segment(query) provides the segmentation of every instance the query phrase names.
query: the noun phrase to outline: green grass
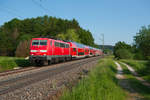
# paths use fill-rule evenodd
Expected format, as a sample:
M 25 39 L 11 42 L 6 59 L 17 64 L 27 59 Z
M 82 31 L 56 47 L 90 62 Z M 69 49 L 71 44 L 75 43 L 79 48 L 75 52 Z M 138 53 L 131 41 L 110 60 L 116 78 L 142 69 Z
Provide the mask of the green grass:
M 140 76 L 142 77 L 149 82 L 150 82 L 150 62 L 142 60 L 120 60 L 123 62 L 128 64 L 134 68 L 135 70 L 139 75 Z
M 127 85 L 131 85 L 129 86 L 137 92 L 135 93 L 137 93 L 143 96 L 144 98 L 141 100 L 150 100 L 150 88 L 148 88 L 148 87 L 143 85 L 140 81 L 135 78 L 127 68 L 125 65 L 120 63 L 120 64 L 124 71 L 123 70 L 124 76 L 127 78 L 124 80 L 127 80 L 129 84 Z
M 74 87 L 73 87 L 71 91 L 70 90 L 66 90 L 60 98 L 60 100 L 126 100 L 126 94 L 118 84 L 118 80 L 115 78 L 116 70 L 116 66 L 113 61 L 107 58 L 107 59 L 100 60 L 95 69 L 94 69 L 89 73 L 88 77 L 84 78 Z
M 24 59 L 24 58 L 10 57 L 0 57 L 0 72 L 3 71 L 10 70 L 14 68 L 15 67 L 25 67 L 30 66 L 30 65 L 29 61 Z

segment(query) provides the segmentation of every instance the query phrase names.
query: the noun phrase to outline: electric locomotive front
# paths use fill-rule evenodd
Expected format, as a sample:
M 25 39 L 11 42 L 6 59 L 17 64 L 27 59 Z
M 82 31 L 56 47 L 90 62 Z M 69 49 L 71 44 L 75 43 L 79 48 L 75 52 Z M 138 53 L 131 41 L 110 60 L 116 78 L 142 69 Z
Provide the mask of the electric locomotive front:
M 71 54 L 70 47 L 69 43 L 63 42 L 65 41 L 51 39 L 47 38 L 34 38 L 31 40 L 30 49 L 30 56 L 29 58 L 31 63 L 34 64 L 38 65 L 42 65 L 46 63 L 47 64 L 60 62 L 58 61 L 62 60 L 60 61 L 70 60 L 71 58 Z

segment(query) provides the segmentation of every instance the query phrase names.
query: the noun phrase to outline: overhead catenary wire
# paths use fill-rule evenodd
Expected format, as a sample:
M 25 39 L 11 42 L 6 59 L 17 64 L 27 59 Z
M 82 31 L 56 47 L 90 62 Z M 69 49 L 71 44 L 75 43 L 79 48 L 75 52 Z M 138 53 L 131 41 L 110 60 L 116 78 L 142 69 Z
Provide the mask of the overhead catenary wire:
M 8 13 L 10 15 L 15 16 L 19 18 L 23 19 L 24 17 L 18 14 L 17 11 L 18 10 L 7 8 L 9 7 L 0 7 L 1 10 L 5 12 L 3 13 Z M 41 4 L 39 3 L 43 1 L 41 0 L 40 1 L 40 2 L 35 1 L 37 0 L 32 0 L 33 3 L 38 6 L 46 12 L 48 12 L 52 14 L 54 14 L 54 13 L 50 11 L 50 10 L 46 8 Z
M 50 10 L 46 8 L 41 4 L 35 0 L 32 0 L 33 3 L 38 6 L 45 11 L 49 13 L 55 14 L 54 13 L 50 11 Z M 39 1 L 41 2 L 42 0 Z
M 14 16 L 21 18 L 24 18 L 18 14 L 11 9 L 11 10 L 5 7 L 6 8 L 2 7 L 4 8 L 0 8 L 3 10 L 7 13 Z

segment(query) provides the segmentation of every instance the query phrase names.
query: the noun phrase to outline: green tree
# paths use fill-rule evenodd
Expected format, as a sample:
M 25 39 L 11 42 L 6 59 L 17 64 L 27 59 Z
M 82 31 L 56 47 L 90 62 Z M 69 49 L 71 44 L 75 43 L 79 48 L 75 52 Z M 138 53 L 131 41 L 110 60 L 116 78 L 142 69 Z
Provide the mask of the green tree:
M 122 56 L 128 56 L 123 54 L 129 54 L 129 55 L 130 56 L 130 53 L 131 54 L 133 50 L 132 51 L 132 46 L 129 45 L 124 42 L 119 41 L 119 42 L 116 43 L 114 47 L 114 52 L 115 58 L 119 58 L 120 59 L 124 57 Z M 127 58 L 132 58 L 130 57 L 126 57 Z M 118 55 L 118 53 L 119 53 L 119 54 Z
M 65 32 L 67 33 L 59 34 L 58 33 L 57 37 L 63 40 L 69 40 L 74 41 L 80 43 L 81 43 L 80 39 L 78 35 L 75 30 L 76 29 L 69 29 Z
M 116 55 L 114 55 L 118 58 L 116 59 L 132 59 L 133 58 L 133 54 L 127 49 L 119 49 L 116 51 Z
M 30 41 L 24 40 L 25 41 L 21 41 L 17 47 L 16 52 L 15 53 L 17 57 L 25 57 L 29 56 L 29 49 Z
M 134 38 L 135 43 L 136 47 L 141 54 L 142 55 L 145 57 L 142 57 L 148 59 L 150 56 L 150 25 L 147 27 L 143 26 L 140 30 L 136 35 Z
M 108 49 L 104 49 L 103 53 L 104 51 L 104 53 L 109 55 L 114 53 L 111 51 L 113 50 Z

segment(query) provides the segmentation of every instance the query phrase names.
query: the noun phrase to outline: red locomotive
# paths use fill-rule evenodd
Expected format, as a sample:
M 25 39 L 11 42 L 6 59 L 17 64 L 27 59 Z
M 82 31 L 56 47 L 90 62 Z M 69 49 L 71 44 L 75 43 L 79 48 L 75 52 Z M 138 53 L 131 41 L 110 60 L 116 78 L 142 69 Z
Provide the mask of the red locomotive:
M 70 59 L 75 58 L 81 58 L 93 56 L 97 56 L 102 55 L 102 51 L 100 49 L 92 48 L 92 47 L 81 44 L 74 42 L 65 42 L 61 40 L 57 40 L 48 38 L 34 38 L 31 40 L 30 49 L 30 61 L 31 63 L 43 65 L 45 62 L 49 64 L 52 63 L 56 63 L 60 61 L 72 60 Z

